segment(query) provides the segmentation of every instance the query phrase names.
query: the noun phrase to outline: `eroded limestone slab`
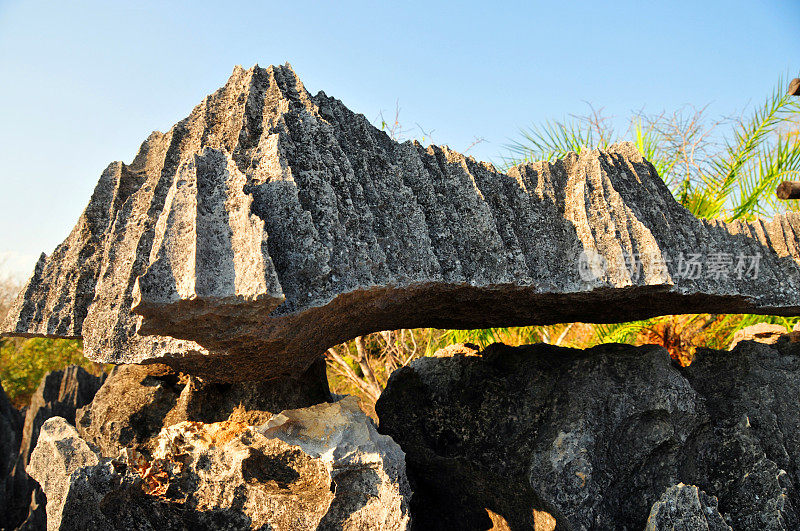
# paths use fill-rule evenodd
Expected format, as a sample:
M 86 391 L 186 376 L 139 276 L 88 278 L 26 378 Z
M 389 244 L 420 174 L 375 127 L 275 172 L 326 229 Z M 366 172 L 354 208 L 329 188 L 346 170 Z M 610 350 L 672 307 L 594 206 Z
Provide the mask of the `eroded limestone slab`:
M 105 170 L 86 209 L 69 237 L 49 256 L 43 255 L 1 331 L 14 335 L 83 337 L 86 355 L 95 361 L 119 363 L 159 362 L 221 382 L 299 374 L 328 347 L 371 331 L 428 326 L 454 328 L 524 325 L 574 321 L 615 322 L 672 313 L 737 312 L 793 315 L 800 313 L 800 214 L 789 214 L 768 222 L 726 223 L 698 220 L 677 204 L 653 168 L 630 143 L 611 146 L 607 151 L 586 151 L 553 163 L 539 162 L 512 168 L 507 174 L 444 147 L 396 142 L 322 91 L 313 97 L 288 66 L 235 70 L 227 83 L 166 133 L 152 133 L 131 164 L 114 162 Z

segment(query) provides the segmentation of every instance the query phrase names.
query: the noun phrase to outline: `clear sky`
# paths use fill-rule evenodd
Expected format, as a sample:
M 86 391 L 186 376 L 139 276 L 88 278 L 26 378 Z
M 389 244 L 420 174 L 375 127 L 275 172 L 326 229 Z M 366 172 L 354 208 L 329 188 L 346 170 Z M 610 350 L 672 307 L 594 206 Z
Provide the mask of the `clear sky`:
M 800 0 L 772 1 L 487 2 L 206 2 L 0 1 L 0 258 L 7 271 L 27 277 L 40 251 L 49 253 L 72 229 L 103 169 L 114 159 L 129 162 L 151 130 L 167 130 L 227 79 L 235 65 L 291 63 L 310 92 L 324 91 L 372 120 L 382 111 L 391 118 L 399 100 L 401 123 L 431 131 L 434 142 L 463 151 L 477 136 L 487 139 L 469 152 L 479 159 L 498 161 L 521 127 L 586 111 L 586 101 L 623 121 L 632 110 L 671 111 L 685 104 L 708 105 L 711 115 L 731 115 L 764 98 L 780 76 L 800 73 Z

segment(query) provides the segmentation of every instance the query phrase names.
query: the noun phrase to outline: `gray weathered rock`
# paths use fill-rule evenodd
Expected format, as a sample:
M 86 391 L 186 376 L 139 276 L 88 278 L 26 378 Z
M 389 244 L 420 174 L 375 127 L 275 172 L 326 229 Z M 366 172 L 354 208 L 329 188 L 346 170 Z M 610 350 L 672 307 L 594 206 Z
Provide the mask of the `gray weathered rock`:
M 81 439 L 74 427 L 61 417 L 53 417 L 43 423 L 38 434 L 38 441 L 32 454 L 27 468 L 28 474 L 37 481 L 47 496 L 47 530 L 57 530 L 62 528 L 61 523 L 66 500 L 71 488 L 70 482 L 72 473 L 83 467 L 99 464 L 99 458 L 86 442 Z M 67 511 L 66 519 L 73 521 L 75 515 Z
M 93 375 L 81 367 L 73 365 L 61 370 L 48 372 L 42 379 L 36 391 L 33 395 L 26 414 L 20 451 L 21 457 L 26 465 L 30 458 L 30 455 L 37 443 L 40 428 L 47 419 L 58 416 L 74 426 L 77 410 L 90 404 L 106 378 L 105 374 L 98 376 Z
M 61 417 L 74 426 L 77 410 L 90 403 L 105 379 L 105 375 L 95 376 L 78 366 L 70 366 L 64 369 L 47 373 L 42 379 L 26 411 L 16 465 L 12 473 L 14 485 L 14 499 L 12 517 L 18 525 L 24 523 L 25 529 L 41 529 L 45 524 L 44 497 L 40 488 L 27 474 L 26 469 L 32 452 L 37 442 L 40 428 L 45 421 L 53 417 Z
M 186 421 L 163 428 L 157 439 L 151 460 L 131 450 L 123 451 L 117 459 L 99 458 L 68 424 L 54 419 L 45 424 L 29 470 L 43 485 L 48 499 L 48 528 L 64 530 L 109 529 L 309 529 L 386 530 L 405 529 L 408 525 L 408 490 L 402 450 L 387 437 L 380 435 L 351 398 L 333 404 L 321 404 L 313 408 L 286 411 L 272 419 L 262 431 L 235 420 L 208 424 Z M 89 466 L 75 467 L 81 455 Z M 56 466 L 47 466 L 45 459 L 52 461 Z
M 706 312 L 742 312 L 793 315 L 800 313 L 800 214 L 789 213 L 770 222 L 732 223 L 698 220 L 677 204 L 651 165 L 628 143 L 570 156 L 554 163 L 540 162 L 512 168 L 507 175 L 448 149 L 396 142 L 338 101 L 321 93 L 311 96 L 288 66 L 235 70 L 225 86 L 207 98 L 166 134 L 152 133 L 130 165 L 117 162 L 107 167 L 73 233 L 48 257 L 43 255 L 2 329 L 12 335 L 82 336 L 88 358 L 113 363 L 163 362 L 184 371 L 227 382 L 303 372 L 328 347 L 371 331 L 415 327 L 470 328 L 579 321 L 617 322 L 664 314 Z
M 16 491 L 13 471 L 17 461 L 22 435 L 22 416 L 11 403 L 6 394 L 0 382 L 0 529 L 13 529 L 20 523 L 17 513 L 17 506 L 21 505 L 20 500 L 20 494 Z
M 122 454 L 116 459 L 102 459 L 92 452 L 96 465 L 73 470 L 47 467 L 39 460 L 32 460 L 30 473 L 43 482 L 48 502 L 48 529 L 69 530 L 102 529 L 137 530 L 178 529 L 312 529 L 323 515 L 333 496 L 329 488 L 329 476 L 323 465 L 280 441 L 270 441 L 252 431 L 233 426 L 215 430 L 216 426 L 185 422 L 165 429 L 163 440 L 164 449 L 159 459 L 149 462 L 132 452 Z M 216 446 L 216 437 L 222 434 L 233 437 L 223 445 Z M 58 462 L 64 458 L 57 454 L 52 460 Z M 56 448 L 56 452 L 66 445 L 62 442 Z M 38 445 L 34 457 L 40 452 Z
M 116 367 L 90 404 L 78 411 L 76 425 L 80 435 L 107 456 L 115 456 L 124 448 L 133 448 L 149 456 L 162 428 L 184 421 L 211 423 L 232 419 L 254 425 L 264 423 L 273 415 L 285 409 L 294 409 L 331 401 L 323 360 L 319 360 L 298 378 L 286 377 L 268 381 L 240 382 L 229 384 L 205 382 L 195 377 L 179 373 L 164 365 L 126 365 Z
M 732 351 L 699 350 L 692 365 L 684 370 L 674 365 L 663 348 L 607 344 L 584 351 L 541 345 L 514 348 L 495 344 L 478 356 L 459 356 L 419 359 L 394 373 L 376 406 L 381 432 L 391 436 L 404 449 L 413 492 L 411 516 L 421 529 L 476 529 L 490 526 L 489 510 L 517 529 L 533 528 L 533 511 L 548 513 L 568 529 L 643 529 L 653 506 L 669 488 L 680 483 L 692 485 L 719 499 L 719 511 L 732 529 L 800 529 L 800 415 L 795 398 L 800 395 L 800 345 L 784 341 L 769 345 L 744 341 Z
M 408 503 L 411 493 L 405 470 L 405 455 L 397 444 L 389 437 L 378 433 L 371 420 L 360 410 L 356 397 L 348 397 L 331 404 L 321 404 L 303 409 L 287 410 L 271 418 L 260 430 L 267 437 L 280 439 L 286 443 L 298 446 L 308 455 L 322 459 L 329 471 L 337 494 L 320 525 L 326 529 L 405 529 L 409 523 Z
M 709 496 L 695 486 L 680 483 L 667 489 L 661 498 L 653 505 L 644 531 L 730 531 L 731 527 L 727 525 L 718 510 L 718 501 L 713 497 Z
M 710 426 L 703 426 L 694 443 L 686 448 L 686 454 L 702 457 L 691 464 L 694 474 L 681 481 L 696 485 L 720 500 L 720 510 L 734 529 L 800 529 L 800 412 L 794 397 L 800 396 L 800 345 L 783 340 L 773 345 L 744 342 L 731 352 L 700 349 L 691 365 L 683 370 L 685 377 L 704 399 L 704 403 L 712 422 Z

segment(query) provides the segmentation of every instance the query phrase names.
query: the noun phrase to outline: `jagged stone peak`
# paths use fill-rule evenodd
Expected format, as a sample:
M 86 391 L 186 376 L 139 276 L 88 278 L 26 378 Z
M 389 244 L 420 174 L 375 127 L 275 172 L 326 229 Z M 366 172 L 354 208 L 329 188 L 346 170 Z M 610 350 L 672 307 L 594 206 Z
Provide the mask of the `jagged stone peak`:
M 166 133 L 151 133 L 130 165 L 114 162 L 103 173 L 87 207 L 72 233 L 50 256 L 42 258 L 1 330 L 11 334 L 84 338 L 85 352 L 93 360 L 116 363 L 165 362 L 184 372 L 229 381 L 300 373 L 328 347 L 372 330 L 421 327 L 470 328 L 577 321 L 615 322 L 673 313 L 738 312 L 792 315 L 800 313 L 800 215 L 789 214 L 767 221 L 726 223 L 696 219 L 675 201 L 651 164 L 629 142 L 569 155 L 558 161 L 526 163 L 506 172 L 444 147 L 398 142 L 324 92 L 311 97 L 289 66 L 235 70 L 227 82 Z M 687 274 L 687 258 L 728 260 L 726 272 Z M 737 268 L 745 257 L 757 257 L 756 270 Z

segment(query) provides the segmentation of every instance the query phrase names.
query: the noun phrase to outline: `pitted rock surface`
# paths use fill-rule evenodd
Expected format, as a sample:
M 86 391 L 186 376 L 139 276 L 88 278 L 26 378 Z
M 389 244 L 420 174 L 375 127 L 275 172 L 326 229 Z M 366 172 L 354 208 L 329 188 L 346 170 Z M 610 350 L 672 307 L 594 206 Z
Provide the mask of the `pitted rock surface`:
M 22 428 L 19 452 L 12 474 L 14 488 L 13 507 L 9 513 L 11 518 L 23 529 L 41 529 L 46 523 L 44 494 L 38 484 L 30 478 L 26 471 L 33 450 L 38 441 L 40 428 L 49 419 L 55 417 L 63 418 L 69 424 L 74 425 L 77 411 L 91 402 L 105 380 L 106 375 L 95 376 L 81 367 L 73 365 L 60 370 L 48 372 L 42 379 L 27 408 Z
M 76 426 L 80 435 L 107 456 L 116 456 L 123 448 L 131 448 L 148 455 L 153 452 L 156 438 L 163 428 L 184 421 L 214 423 L 232 419 L 252 425 L 262 424 L 280 411 L 306 407 L 332 400 L 326 376 L 324 360 L 318 360 L 304 373 L 298 377 L 287 377 L 265 381 L 245 381 L 233 383 L 206 382 L 196 377 L 176 372 L 168 366 L 158 364 L 117 366 L 112 372 L 91 403 L 77 411 Z
M 376 406 L 381 432 L 391 436 L 404 449 L 412 490 L 411 515 L 419 529 L 486 529 L 498 514 L 514 529 L 535 529 L 534 515 L 547 513 L 566 529 L 644 529 L 650 516 L 657 529 L 696 529 L 690 524 L 702 507 L 709 528 L 787 530 L 800 528 L 800 418 L 795 397 L 800 394 L 800 345 L 784 340 L 772 345 L 743 341 L 732 351 L 699 350 L 689 368 L 678 368 L 661 347 L 608 344 L 583 351 L 540 344 L 515 348 L 495 343 L 480 355 L 421 358 L 394 372 Z M 682 483 L 695 489 L 669 490 Z M 713 515 L 717 510 L 725 524 Z
M 18 454 L 22 438 L 23 418 L 7 397 L 1 383 L 0 385 L 0 529 L 13 529 L 21 522 L 20 511 L 26 504 L 30 497 L 28 492 L 22 493 L 15 487 L 15 475 L 13 471 L 18 459 Z
M 716 499 L 706 494 L 695 486 L 680 484 L 668 488 L 660 499 L 653 505 L 644 531 L 732 531 L 731 527 L 727 525 L 718 510 Z
M 71 474 L 84 467 L 99 464 L 99 457 L 79 436 L 74 427 L 61 417 L 54 416 L 44 422 L 40 428 L 36 445 L 32 453 L 26 471 L 39 485 L 46 494 L 47 498 L 46 513 L 47 530 L 55 531 L 64 528 L 61 524 L 65 508 L 65 502 L 70 489 Z M 73 529 L 89 529 L 85 526 L 87 522 L 68 511 L 65 515 Z
M 569 156 L 554 163 L 540 162 L 513 167 L 506 173 L 446 148 L 395 141 L 322 91 L 313 97 L 288 66 L 235 70 L 227 83 L 166 133 L 152 133 L 130 165 L 115 161 L 104 171 L 87 207 L 69 237 L 49 256 L 42 256 L 1 331 L 20 336 L 82 337 L 88 358 L 111 363 L 161 362 L 190 373 L 221 381 L 252 380 L 302 372 L 329 347 L 370 331 L 416 327 L 473 328 L 570 322 L 618 322 L 665 314 L 713 312 L 797 315 L 800 311 L 800 214 L 790 213 L 769 221 L 726 223 L 696 219 L 676 202 L 654 169 L 629 142 Z M 689 262 L 707 265 L 698 276 Z
M 270 419 L 259 431 L 265 435 L 302 448 L 305 453 L 326 463 L 334 485 L 332 489 L 337 495 L 319 526 L 324 529 L 405 529 L 410 523 L 408 502 L 412 494 L 406 475 L 405 455 L 397 444 L 389 437 L 378 432 L 371 419 L 360 409 L 356 398 L 348 396 L 334 403 L 322 404 L 306 408 L 284 411 Z
M 183 421 L 163 428 L 156 438 L 152 456 L 146 457 L 131 449 L 124 449 L 116 459 L 101 456 L 80 437 L 74 428 L 58 417 L 50 420 L 44 425 L 28 471 L 42 484 L 47 497 L 48 529 L 69 530 L 103 529 L 138 530 L 171 529 L 235 529 L 404 530 L 410 523 L 408 501 L 410 495 L 402 450 L 388 437 L 380 435 L 352 398 L 281 413 L 261 429 L 235 420 L 213 423 Z

